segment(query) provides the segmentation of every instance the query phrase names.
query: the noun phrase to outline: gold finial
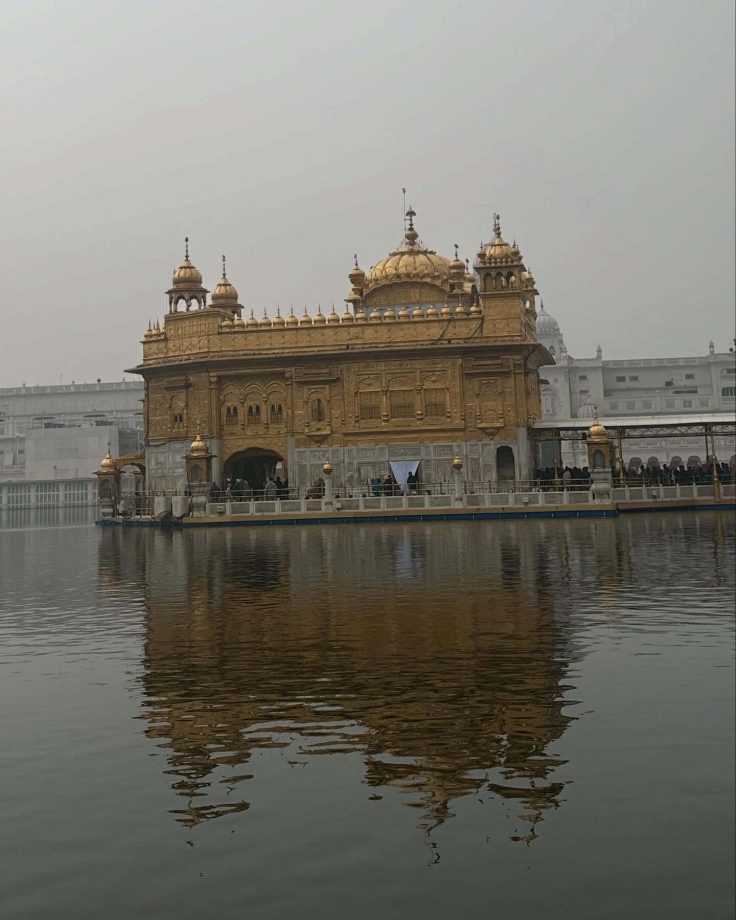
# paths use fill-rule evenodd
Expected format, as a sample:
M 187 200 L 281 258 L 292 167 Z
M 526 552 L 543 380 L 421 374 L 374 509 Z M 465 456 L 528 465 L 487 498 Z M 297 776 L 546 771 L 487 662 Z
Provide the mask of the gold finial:
M 456 243 L 452 245 L 454 245 L 455 253 L 455 259 L 458 260 L 459 258 L 458 252 L 459 248 L 458 244 Z
M 355 254 L 354 255 L 354 265 L 357 269 L 358 267 L 358 257 L 357 253 Z
M 226 278 L 226 257 L 224 253 L 222 256 L 222 279 L 225 280 Z
M 493 218 L 493 230 L 496 237 L 500 239 L 501 235 L 500 214 L 495 212 L 494 211 Z
M 406 216 L 409 220 L 408 230 L 414 230 L 413 219 L 416 215 L 416 213 L 411 205 L 406 213 Z
M 189 239 L 187 235 L 185 238 L 185 260 L 189 260 Z

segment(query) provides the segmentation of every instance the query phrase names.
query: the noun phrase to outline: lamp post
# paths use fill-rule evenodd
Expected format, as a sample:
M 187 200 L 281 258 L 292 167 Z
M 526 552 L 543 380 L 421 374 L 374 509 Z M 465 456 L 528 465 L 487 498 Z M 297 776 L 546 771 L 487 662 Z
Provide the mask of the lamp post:
M 462 473 L 464 465 L 462 458 L 457 454 L 452 460 L 452 464 L 454 487 L 454 504 L 459 505 L 463 505 L 463 494 Z
M 325 491 L 323 500 L 324 510 L 332 510 L 334 501 L 333 497 L 334 489 L 332 477 L 333 471 L 333 467 L 328 457 L 322 467 L 323 477 L 324 475 Z

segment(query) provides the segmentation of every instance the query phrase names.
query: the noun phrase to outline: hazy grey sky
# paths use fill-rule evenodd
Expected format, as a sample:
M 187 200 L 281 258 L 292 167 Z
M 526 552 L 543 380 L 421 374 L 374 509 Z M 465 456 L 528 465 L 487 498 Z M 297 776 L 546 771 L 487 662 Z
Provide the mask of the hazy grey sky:
M 734 173 L 733 12 L 731 0 L 533 0 L 314 2 L 235 0 L 126 0 L 5 0 L 0 35 L 2 346 L 0 386 L 118 378 L 141 358 L 139 341 L 149 320 L 163 317 L 170 278 L 189 234 L 193 260 L 214 288 L 223 251 L 242 303 L 257 310 L 343 303 L 353 251 L 366 269 L 399 243 L 402 232 L 401 188 L 406 185 L 424 243 L 451 257 L 453 242 L 471 259 L 481 238 L 489 239 L 492 211 L 501 211 L 504 236 L 517 239 L 550 313 L 559 318 L 571 355 L 590 355 L 600 340 L 607 358 L 704 353 L 711 336 L 724 351 L 734 333 Z

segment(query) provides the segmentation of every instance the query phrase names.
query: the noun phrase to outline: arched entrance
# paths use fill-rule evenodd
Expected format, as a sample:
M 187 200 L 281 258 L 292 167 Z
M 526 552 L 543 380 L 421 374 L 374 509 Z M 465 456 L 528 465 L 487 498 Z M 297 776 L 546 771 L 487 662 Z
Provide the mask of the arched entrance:
M 267 479 L 279 477 L 282 481 L 286 479 L 286 468 L 284 458 L 275 451 L 257 447 L 252 447 L 234 454 L 224 463 L 224 477 L 233 483 L 238 479 L 246 480 L 250 488 L 256 491 L 264 489 Z
M 509 446 L 499 446 L 496 452 L 496 459 L 497 479 L 499 483 L 513 483 L 515 479 L 515 461 L 513 449 Z

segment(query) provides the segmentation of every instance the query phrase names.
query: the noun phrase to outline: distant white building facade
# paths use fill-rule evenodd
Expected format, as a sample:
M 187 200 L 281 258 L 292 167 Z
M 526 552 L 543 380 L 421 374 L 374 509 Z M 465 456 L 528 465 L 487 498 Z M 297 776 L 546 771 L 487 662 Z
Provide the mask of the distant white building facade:
M 142 412 L 143 384 L 137 381 L 89 383 L 63 385 L 0 388 L 0 482 L 19 482 L 87 479 L 91 480 L 109 446 L 115 454 L 132 452 L 141 448 L 143 440 L 143 416 Z
M 555 358 L 555 365 L 540 368 L 542 420 L 559 421 L 594 418 L 596 412 L 602 420 L 614 421 L 618 418 L 644 417 L 663 422 L 668 417 L 696 416 L 703 417 L 717 413 L 736 414 L 736 355 L 733 351 L 717 352 L 711 341 L 707 355 L 687 357 L 604 360 L 600 345 L 592 358 L 574 358 L 568 354 L 560 326 L 541 304 L 537 320 L 538 339 Z M 705 444 L 691 437 L 626 440 L 623 445 L 625 462 L 631 466 L 650 465 L 696 465 L 706 461 Z M 564 465 L 585 465 L 585 444 L 567 441 L 562 443 L 562 461 Z M 736 463 L 736 445 L 731 438 L 715 438 L 716 456 L 721 461 Z

